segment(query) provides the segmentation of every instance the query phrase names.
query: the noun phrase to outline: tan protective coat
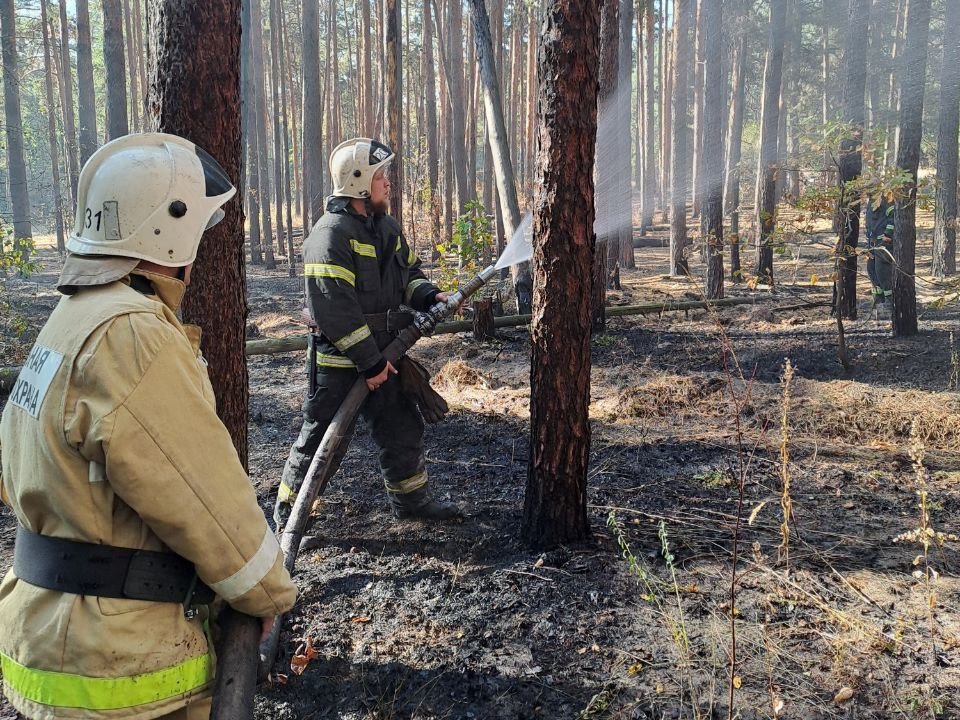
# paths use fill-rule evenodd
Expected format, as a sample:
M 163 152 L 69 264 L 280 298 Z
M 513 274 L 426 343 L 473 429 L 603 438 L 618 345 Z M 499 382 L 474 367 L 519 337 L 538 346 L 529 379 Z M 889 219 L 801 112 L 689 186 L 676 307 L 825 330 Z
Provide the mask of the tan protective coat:
M 144 273 L 157 295 L 145 296 L 121 281 L 62 298 L 38 338 L 36 347 L 48 349 L 45 364 L 63 356 L 38 406 L 36 388 L 15 388 L 0 422 L 3 497 L 26 528 L 37 533 L 86 542 L 150 550 L 171 550 L 195 563 L 200 578 L 237 609 L 255 616 L 274 616 L 292 608 L 296 592 L 227 431 L 216 415 L 214 397 L 199 346 L 199 329 L 181 325 L 175 314 L 185 286 L 170 278 Z M 202 617 L 187 620 L 181 605 L 74 595 L 38 588 L 16 578 L 11 570 L 0 587 L 0 639 L 6 695 L 20 712 L 32 718 L 155 718 L 210 693 L 213 665 Z

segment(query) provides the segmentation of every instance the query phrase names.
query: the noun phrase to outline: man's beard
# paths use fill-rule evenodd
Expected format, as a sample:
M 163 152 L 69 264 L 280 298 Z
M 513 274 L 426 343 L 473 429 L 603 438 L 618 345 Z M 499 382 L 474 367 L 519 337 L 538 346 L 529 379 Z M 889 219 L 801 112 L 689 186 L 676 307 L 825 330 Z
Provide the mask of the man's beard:
M 382 215 L 387 213 L 389 209 L 389 199 L 384 199 L 383 201 L 377 202 L 370 201 L 370 206 L 373 212 L 378 215 Z

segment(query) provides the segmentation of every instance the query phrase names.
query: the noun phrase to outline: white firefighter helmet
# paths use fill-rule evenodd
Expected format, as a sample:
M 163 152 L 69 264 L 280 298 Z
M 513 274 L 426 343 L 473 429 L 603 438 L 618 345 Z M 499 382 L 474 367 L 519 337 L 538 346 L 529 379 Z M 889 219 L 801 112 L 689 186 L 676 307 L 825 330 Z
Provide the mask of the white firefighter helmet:
M 75 226 L 65 246 L 72 253 L 84 256 L 108 256 L 150 261 L 167 267 L 181 267 L 194 262 L 203 232 L 223 218 L 222 207 L 237 191 L 214 157 L 193 143 L 177 136 L 160 133 L 143 133 L 124 136 L 104 145 L 86 163 L 79 178 Z
M 335 148 L 330 157 L 330 167 L 333 183 L 333 195 L 341 197 L 364 198 L 370 197 L 373 178 L 377 171 L 388 166 L 395 156 L 391 149 L 378 141 L 367 138 L 356 138 L 342 143 Z

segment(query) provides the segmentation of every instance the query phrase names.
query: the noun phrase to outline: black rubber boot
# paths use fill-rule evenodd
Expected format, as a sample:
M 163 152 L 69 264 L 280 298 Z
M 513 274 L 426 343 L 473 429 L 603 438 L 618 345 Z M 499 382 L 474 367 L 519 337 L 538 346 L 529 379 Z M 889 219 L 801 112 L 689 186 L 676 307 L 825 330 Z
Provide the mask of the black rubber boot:
M 443 522 L 463 519 L 463 511 L 455 504 L 442 502 L 430 499 L 428 488 L 425 486 L 410 493 L 402 494 L 388 493 L 393 513 L 399 519 L 415 519 L 427 521 Z

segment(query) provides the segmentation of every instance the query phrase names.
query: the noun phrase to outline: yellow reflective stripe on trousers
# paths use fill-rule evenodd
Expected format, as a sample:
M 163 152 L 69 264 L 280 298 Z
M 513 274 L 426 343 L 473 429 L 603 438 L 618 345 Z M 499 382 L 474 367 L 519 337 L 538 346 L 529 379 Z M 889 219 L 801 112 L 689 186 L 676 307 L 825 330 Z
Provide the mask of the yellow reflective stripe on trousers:
M 354 239 L 350 239 L 349 243 L 354 252 L 360 255 L 373 258 L 377 258 L 376 250 L 374 246 L 370 244 L 361 243 Z
M 349 334 L 343 337 L 338 340 L 334 341 L 334 345 L 342 352 L 365 340 L 371 336 L 371 331 L 368 325 L 364 324 Z
M 115 710 L 149 704 L 194 691 L 213 680 L 211 656 L 204 654 L 168 668 L 135 676 L 108 678 L 91 677 L 60 672 L 33 669 L 20 664 L 6 655 L 0 655 L 0 665 L 5 685 L 23 698 L 47 706 L 93 710 Z
M 408 305 L 411 301 L 415 291 L 420 285 L 427 284 L 431 281 L 423 278 L 419 278 L 412 281 L 407 285 L 404 296 L 404 303 Z
M 307 277 L 323 277 L 347 281 L 351 286 L 355 286 L 355 273 L 341 266 L 331 264 L 313 263 L 309 263 L 304 266 L 304 275 Z
M 295 500 L 298 492 L 292 490 L 283 480 L 278 489 L 278 501 L 292 504 Z
M 395 494 L 407 494 L 420 489 L 427 483 L 428 479 L 427 471 L 424 471 L 411 477 L 398 481 L 391 481 L 385 480 L 385 486 L 388 492 Z

